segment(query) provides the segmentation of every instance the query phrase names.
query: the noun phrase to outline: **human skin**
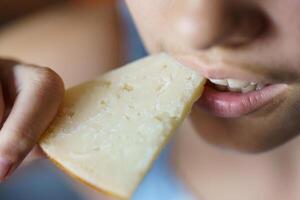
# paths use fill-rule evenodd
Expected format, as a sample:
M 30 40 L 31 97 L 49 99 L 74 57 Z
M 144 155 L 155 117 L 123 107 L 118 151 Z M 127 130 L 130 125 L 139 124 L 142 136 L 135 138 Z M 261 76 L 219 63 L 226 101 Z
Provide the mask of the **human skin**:
M 22 69 L 24 73 L 20 73 L 16 74 L 21 80 L 26 79 L 22 83 L 32 82 L 37 83 L 28 88 L 24 91 L 23 102 L 19 108 L 18 113 L 14 114 L 15 118 L 11 118 L 10 123 L 10 130 L 1 129 L 0 134 L 0 182 L 9 177 L 21 162 L 25 163 L 43 155 L 36 147 L 28 157 L 27 155 L 35 145 L 39 138 L 55 115 L 57 109 L 63 96 L 63 86 L 62 79 L 67 88 L 93 78 L 114 67 L 121 65 L 122 58 L 121 53 L 122 45 L 119 33 L 118 20 L 115 6 L 106 4 L 83 5 L 77 4 L 62 3 L 18 19 L 8 24 L 0 29 L 0 85 L 3 89 L 0 93 L 0 119 L 5 109 L 9 110 L 8 103 L 13 106 L 16 102 L 14 98 L 9 102 L 6 100 L 2 102 L 2 92 L 7 93 L 9 84 L 14 84 L 14 80 L 4 81 L 4 70 L 9 70 L 13 72 L 17 69 Z M 2 58 L 11 58 L 13 63 L 19 63 L 14 60 L 21 60 L 22 66 L 6 65 Z M 27 74 L 32 74 L 37 80 L 29 81 Z M 22 113 L 30 108 L 35 114 L 27 111 L 28 115 Z M 30 132 L 27 130 L 35 126 L 37 130 Z M 1 166 L 1 156 L 10 161 L 3 161 Z M 22 162 L 26 156 L 27 156 L 26 162 Z M 36 65 L 24 64 L 25 63 L 33 63 Z M 2 123 L 7 122 L 3 118 Z M 47 68 L 36 66 L 47 66 Z M 23 85 L 18 85 L 21 89 Z M 13 1 L 10 3 L 17 3 Z
M 197 107 L 193 108 L 191 120 L 183 125 L 176 139 L 172 154 L 172 164 L 177 174 L 184 183 L 198 199 L 223 200 L 241 199 L 245 200 L 260 199 L 299 199 L 299 171 L 300 167 L 299 150 L 299 138 L 295 138 L 299 132 L 299 97 L 300 50 L 297 44 L 300 38 L 300 24 L 299 15 L 300 2 L 291 0 L 286 1 L 280 0 L 267 1 L 253 0 L 228 1 L 218 0 L 187 0 L 143 1 L 143 4 L 137 0 L 126 0 L 128 5 L 147 48 L 150 53 L 165 51 L 179 57 L 190 57 L 197 61 L 205 59 L 210 62 L 210 67 L 214 67 L 221 71 L 225 68 L 232 73 L 260 76 L 266 79 L 278 79 L 277 82 L 285 84 L 287 89 L 267 107 L 263 107 L 257 111 L 238 118 L 229 119 L 217 117 L 201 108 Z M 234 23 L 235 16 L 240 16 L 242 26 Z M 236 153 L 241 152 L 265 152 L 257 155 Z M 253 14 L 243 16 L 249 9 Z M 218 61 L 224 62 L 223 66 L 218 67 Z M 213 144 L 223 148 L 216 148 L 208 144 Z M 209 143 L 203 142 L 199 136 L 205 139 Z M 197 70 L 197 66 L 187 65 L 193 68 Z
M 166 19 L 167 28 L 171 27 L 173 21 L 168 19 L 168 13 L 178 7 L 182 8 L 187 4 L 191 1 L 151 1 L 151 6 L 144 0 L 142 5 L 138 0 L 127 0 L 136 19 L 139 28 L 150 52 L 154 53 L 165 50 L 171 53 L 190 55 L 197 57 L 199 52 L 202 56 L 208 56 L 212 53 L 212 49 L 219 49 L 218 56 L 230 59 L 233 62 L 243 63 L 233 66 L 228 66 L 228 68 L 243 69 L 248 73 L 252 74 L 248 68 L 244 67 L 250 63 L 257 62 L 261 64 L 253 67 L 259 66 L 260 71 L 272 72 L 276 69 L 280 69 L 284 71 L 278 75 L 291 74 L 288 72 L 293 72 L 297 75 L 297 51 L 297 21 L 288 19 L 297 19 L 297 2 L 287 1 L 283 2 L 277 1 L 263 1 L 265 2 L 253 1 L 249 2 L 261 8 L 260 12 L 266 15 L 271 27 L 261 32 L 260 36 L 256 35 L 255 32 L 245 36 L 239 32 L 235 33 L 229 41 L 227 33 L 226 37 L 218 34 L 223 32 L 224 17 L 220 18 L 214 11 L 219 10 L 227 15 L 230 14 L 221 10 L 225 10 L 219 0 L 210 5 L 204 3 L 213 1 L 203 1 L 202 10 L 210 9 L 213 11 L 207 13 L 208 16 L 199 16 L 196 21 L 199 25 L 202 19 L 206 19 L 208 29 L 205 35 L 202 27 L 201 35 L 198 30 L 193 33 L 198 36 L 195 40 L 191 35 L 181 40 L 181 36 L 177 36 L 179 30 L 170 31 L 164 34 L 157 34 L 162 32 L 163 26 L 159 19 Z M 193 110 L 193 125 L 200 124 L 196 133 L 200 134 L 212 143 L 238 150 L 255 152 L 265 150 L 287 140 L 297 134 L 297 121 L 288 119 L 297 119 L 297 105 L 298 81 L 291 82 L 282 80 L 282 83 L 289 82 L 287 96 L 282 104 L 276 110 L 272 110 L 273 117 L 264 112 L 261 118 L 269 120 L 269 122 L 265 121 L 264 123 L 274 125 L 266 127 L 262 125 L 262 120 L 250 115 L 246 117 L 255 121 L 255 126 L 249 122 L 244 118 L 239 120 L 235 119 L 229 125 L 234 127 L 242 129 L 237 131 L 230 130 L 231 134 L 229 138 L 227 134 L 223 129 L 229 126 L 228 120 L 219 119 L 197 108 Z M 227 173 L 225 160 L 226 156 L 215 156 L 216 151 L 210 150 L 208 156 L 200 152 L 205 152 L 205 144 L 198 142 L 196 137 L 192 137 L 193 145 L 188 138 L 186 148 L 191 151 L 181 151 L 182 157 L 188 157 L 185 155 L 194 155 L 196 151 L 200 162 L 196 162 L 193 156 L 189 161 L 185 160 L 176 164 L 186 165 L 185 171 L 190 171 L 194 180 L 198 180 L 197 184 L 200 188 L 200 193 L 205 190 L 205 186 L 209 186 L 207 179 L 203 179 L 203 175 L 200 179 L 197 175 L 201 175 L 205 174 L 211 178 L 209 175 L 216 174 L 216 177 L 212 176 L 217 181 L 211 181 L 213 184 L 213 191 L 217 190 L 222 194 L 219 189 L 224 186 L 218 187 L 218 179 L 222 176 L 214 172 L 220 171 L 219 165 L 221 160 L 223 164 L 222 170 L 224 170 L 224 174 L 229 174 L 228 177 L 222 177 L 227 181 L 225 185 L 229 185 L 229 180 L 234 179 L 232 175 L 236 174 L 237 169 L 229 165 L 227 167 L 234 171 L 232 174 Z M 252 163 L 252 168 L 267 169 L 262 171 L 257 178 L 257 180 L 267 180 L 272 176 L 270 165 L 273 161 L 270 155 L 267 159 L 264 157 L 259 159 L 252 162 L 245 162 L 245 160 L 240 158 L 228 159 L 235 164 L 240 160 L 247 164 Z M 55 66 L 56 70 L 61 71 L 60 75 L 66 78 L 71 85 L 77 83 L 78 79 L 70 77 L 68 71 L 64 68 Z M 56 66 L 61 61 L 61 66 L 65 65 L 65 60 L 55 57 L 49 58 L 40 58 L 41 61 L 53 62 Z M 255 138 L 252 133 L 246 132 L 241 125 L 246 124 L 247 131 L 249 126 L 264 129 L 266 130 L 255 131 Z M 284 128 L 288 130 L 286 135 L 277 130 L 276 126 L 280 126 L 280 124 L 287 124 Z M 25 55 L 25 58 L 29 60 L 33 59 L 37 59 L 34 54 L 28 55 L 24 50 L 19 56 Z M 205 156 L 209 157 L 204 162 L 215 161 L 212 166 L 204 165 L 202 160 Z M 244 141 L 243 137 L 252 138 L 254 141 L 249 144 L 249 141 Z M 86 78 L 92 78 L 92 74 L 85 70 Z M 210 39 L 213 31 L 219 40 Z M 168 48 L 164 47 L 161 44 L 165 37 Z M 218 125 L 219 128 L 211 127 L 206 127 L 210 124 Z M 151 36 L 162 36 L 161 40 L 155 39 Z M 174 5 L 174 9 L 168 7 L 167 2 Z M 268 170 L 271 175 L 268 177 L 263 177 Z M 172 38 L 174 35 L 175 41 L 168 42 L 168 38 Z M 187 46 L 183 53 L 182 43 Z M 267 185 L 271 182 L 274 183 L 273 179 L 269 182 L 267 181 L 263 185 Z M 247 196 L 246 192 L 242 192 L 241 197 Z M 190 47 L 194 43 L 199 43 L 196 47 Z M 175 16 L 180 16 L 179 13 L 170 13 Z M 233 184 L 235 193 L 238 186 Z M 191 39 L 193 42 L 180 42 Z M 223 189 L 229 194 L 232 190 Z M 285 152 L 284 157 L 292 154 Z M 211 28 L 208 27 L 215 24 L 219 25 Z M 199 180 L 203 180 L 203 185 L 199 184 Z M 288 12 L 283 10 L 292 7 Z M 140 13 L 139 9 L 143 9 L 144 13 Z M 294 112 L 291 112 L 290 106 L 293 107 Z M 277 17 L 278 12 L 283 13 Z M 231 43 L 236 48 L 230 47 Z M 220 44 L 226 44 L 226 48 Z M 12 47 L 11 53 L 15 52 Z M 209 20 L 215 19 L 213 23 Z M 255 30 L 260 28 L 249 28 Z M 216 169 L 211 167 L 217 165 Z M 214 14 L 216 17 L 209 17 Z M 5 48 L 3 48 L 2 52 L 5 52 Z M 273 140 L 273 136 L 278 139 Z M 213 5 L 211 8 L 206 7 Z M 230 29 L 232 28 L 225 28 L 225 30 Z M 194 1 L 196 4 L 200 2 Z M 224 24 L 232 24 L 230 22 Z M 242 41 L 242 45 L 238 44 Z M 206 49 L 210 46 L 211 49 Z M 199 36 L 204 35 L 203 38 Z M 208 41 L 215 41 L 213 42 L 206 42 Z M 250 173 L 249 174 L 249 178 L 251 178 Z M 189 183 L 193 181 L 188 180 Z M 14 36 L 18 39 L 17 35 Z M 161 13 L 164 13 L 163 17 Z M 198 42 L 193 41 L 200 40 Z M 11 47 L 9 44 L 7 47 Z M 205 172 L 205 166 L 207 167 Z M 238 175 L 242 177 L 240 173 Z
M 94 78 L 100 74 L 122 64 L 122 45 L 121 38 L 119 34 L 120 30 L 116 9 L 111 5 L 104 4 L 88 5 L 79 5 L 67 3 L 61 3 L 61 4 L 53 6 L 14 21 L 8 24 L 0 30 L 0 56 L 16 58 L 24 61 L 50 67 L 62 77 L 66 88 Z
M 232 0 L 175 0 L 153 1 L 126 0 L 149 53 L 165 51 L 175 56 L 179 61 L 188 58 L 190 63 L 189 67 L 199 70 L 197 64 L 206 60 L 205 64 L 217 71 L 227 70 L 236 76 L 247 77 L 258 77 L 269 82 L 285 85 L 285 89 L 268 104 L 259 108 L 255 111 L 236 118 L 222 118 L 205 111 L 202 107 L 194 106 L 192 113 L 193 124 L 199 134 L 212 144 L 240 151 L 253 152 L 259 152 L 271 149 L 284 143 L 298 135 L 300 126 L 298 122 L 300 105 L 300 48 L 298 44 L 300 37 L 300 23 L 299 16 L 300 2 L 291 0 L 286 1 L 278 0 L 269 1 L 251 0 L 236 1 Z
M 5 0 L 0 2 L 0 24 L 5 23 L 10 20 L 18 19 L 18 18 L 30 13 L 35 12 L 48 6 L 50 6 L 55 5 L 55 4 L 64 2 L 66 0 L 45 0 L 41 1 L 37 0 L 27 0 L 21 1 L 15 0 L 11 0 L 7 1 Z

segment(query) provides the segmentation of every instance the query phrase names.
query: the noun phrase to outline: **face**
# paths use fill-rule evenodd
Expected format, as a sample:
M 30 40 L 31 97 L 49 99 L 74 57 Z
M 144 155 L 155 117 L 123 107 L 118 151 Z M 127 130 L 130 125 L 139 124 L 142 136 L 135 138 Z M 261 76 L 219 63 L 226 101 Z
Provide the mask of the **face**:
M 158 53 L 163 51 L 169 53 L 181 63 L 198 71 L 208 79 L 203 95 L 195 105 L 192 112 L 192 121 L 199 134 L 211 143 L 237 150 L 251 152 L 258 152 L 267 150 L 278 146 L 298 135 L 300 128 L 300 14 L 300 1 L 294 0 L 166 0 L 143 1 L 139 0 L 127 0 L 128 7 L 131 11 L 146 47 L 150 53 Z

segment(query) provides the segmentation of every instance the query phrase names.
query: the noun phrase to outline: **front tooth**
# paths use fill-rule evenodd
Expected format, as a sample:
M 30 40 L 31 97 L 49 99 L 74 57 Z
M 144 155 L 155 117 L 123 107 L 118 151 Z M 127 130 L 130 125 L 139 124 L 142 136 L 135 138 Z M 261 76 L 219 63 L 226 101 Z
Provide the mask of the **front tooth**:
M 241 88 L 234 88 L 228 87 L 228 90 L 232 92 L 241 92 Z
M 227 86 L 228 84 L 226 79 L 209 79 L 211 82 L 217 85 Z
M 260 90 L 265 87 L 266 84 L 260 83 L 259 82 L 256 86 L 256 90 Z
M 247 87 L 249 84 L 250 86 L 250 82 L 246 81 L 239 80 L 235 79 L 228 79 L 227 81 L 230 88 L 237 89 L 239 89 Z
M 254 91 L 256 87 L 256 85 L 253 85 L 251 84 L 246 87 L 241 89 L 242 93 L 246 93 L 252 91 Z

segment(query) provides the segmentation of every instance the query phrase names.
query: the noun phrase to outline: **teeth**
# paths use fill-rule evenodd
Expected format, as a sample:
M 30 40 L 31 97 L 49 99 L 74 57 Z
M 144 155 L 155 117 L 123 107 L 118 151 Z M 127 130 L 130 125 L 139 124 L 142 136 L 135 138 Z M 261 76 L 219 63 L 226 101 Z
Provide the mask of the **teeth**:
M 227 89 L 232 92 L 241 92 L 241 88 L 234 88 L 228 87 Z
M 247 81 L 238 80 L 234 79 L 228 79 L 228 81 L 227 81 L 230 88 L 236 89 L 240 89 L 246 87 L 251 83 Z
M 256 85 L 253 85 L 251 84 L 246 87 L 241 89 L 242 93 L 246 93 L 252 91 L 254 91 L 256 89 Z
M 217 85 L 226 86 L 228 86 L 227 80 L 225 79 L 209 79 L 211 82 Z
M 256 90 L 259 90 L 265 87 L 266 84 L 246 81 L 234 79 L 208 79 L 213 83 L 214 83 L 217 89 L 223 91 L 228 90 L 234 92 L 240 92 L 245 93 Z
M 256 86 L 256 90 L 260 90 L 265 87 L 266 84 L 260 83 L 259 82 Z
M 235 79 L 229 79 L 227 80 L 228 84 L 228 87 L 229 91 L 236 92 L 241 92 L 242 87 L 243 88 L 246 88 L 249 84 L 250 86 L 250 82 L 246 81 L 239 80 Z

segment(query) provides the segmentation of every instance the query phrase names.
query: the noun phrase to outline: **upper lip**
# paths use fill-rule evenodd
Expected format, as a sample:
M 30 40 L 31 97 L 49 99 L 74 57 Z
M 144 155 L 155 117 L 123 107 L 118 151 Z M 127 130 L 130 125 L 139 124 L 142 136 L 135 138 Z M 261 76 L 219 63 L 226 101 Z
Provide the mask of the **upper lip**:
M 194 69 L 194 70 L 198 71 L 205 77 L 209 79 L 235 79 L 258 83 L 262 83 L 275 84 L 282 83 L 282 81 L 275 79 L 270 75 L 269 75 L 262 73 L 255 73 L 247 69 L 246 67 L 244 68 L 233 66 L 233 62 L 229 64 L 224 63 L 220 62 L 214 62 L 210 60 L 209 62 L 206 61 L 196 57 L 175 55 L 175 57 L 178 61 L 184 65 Z

